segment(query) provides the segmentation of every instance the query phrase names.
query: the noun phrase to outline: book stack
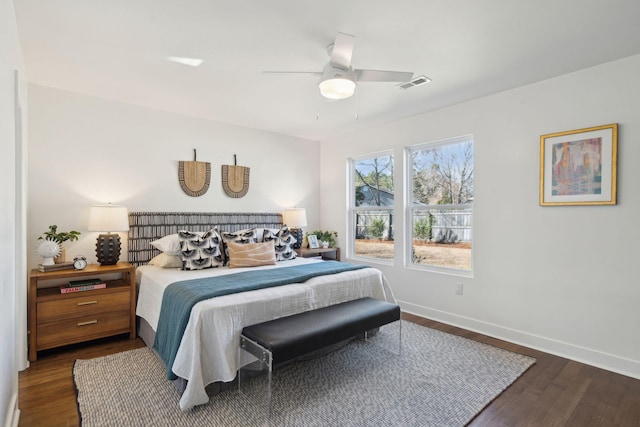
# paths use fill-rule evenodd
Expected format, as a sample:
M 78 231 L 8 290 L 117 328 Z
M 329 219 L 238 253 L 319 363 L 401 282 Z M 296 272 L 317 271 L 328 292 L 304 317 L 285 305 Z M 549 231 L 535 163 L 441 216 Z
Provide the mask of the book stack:
M 86 291 L 106 288 L 106 283 L 100 279 L 90 279 L 71 281 L 66 285 L 61 285 L 60 288 L 61 293 L 69 293 Z
M 74 267 L 73 262 L 63 262 L 65 263 L 60 263 L 48 265 L 44 265 L 40 264 L 38 266 L 38 270 L 41 272 L 59 271 L 60 270 L 73 269 Z

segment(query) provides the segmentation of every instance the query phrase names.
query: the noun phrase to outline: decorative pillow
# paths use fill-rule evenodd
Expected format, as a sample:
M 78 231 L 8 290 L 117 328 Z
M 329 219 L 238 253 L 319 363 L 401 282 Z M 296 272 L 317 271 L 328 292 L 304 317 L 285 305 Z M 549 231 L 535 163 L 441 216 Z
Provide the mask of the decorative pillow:
M 219 233 L 216 227 L 201 234 L 184 230 L 178 232 L 181 243 L 183 270 L 199 270 L 207 268 L 216 268 L 224 265 L 224 261 L 221 250 L 222 241 Z
M 162 252 L 172 255 L 181 256 L 181 242 L 178 234 L 174 233 L 166 236 L 154 241 L 150 242 L 150 244 Z
M 150 260 L 147 264 L 157 266 L 163 268 L 181 268 L 183 264 L 181 256 L 172 255 L 166 254 L 168 253 L 163 252 Z
M 272 265 L 276 264 L 276 257 L 274 247 L 274 243 L 272 242 L 254 243 L 243 243 L 229 242 L 226 244 L 228 248 L 230 261 L 229 262 L 229 268 L 250 267 L 265 265 Z
M 296 258 L 296 253 L 294 249 L 294 245 L 297 240 L 286 225 L 284 225 L 276 234 L 272 230 L 266 229 L 264 230 L 263 239 L 264 242 L 273 241 L 277 261 L 284 261 Z
M 230 257 L 227 243 L 232 242 L 243 244 L 252 243 L 257 243 L 258 239 L 256 229 L 245 229 L 232 232 L 222 232 L 222 240 L 224 244 L 225 265 L 228 265 Z

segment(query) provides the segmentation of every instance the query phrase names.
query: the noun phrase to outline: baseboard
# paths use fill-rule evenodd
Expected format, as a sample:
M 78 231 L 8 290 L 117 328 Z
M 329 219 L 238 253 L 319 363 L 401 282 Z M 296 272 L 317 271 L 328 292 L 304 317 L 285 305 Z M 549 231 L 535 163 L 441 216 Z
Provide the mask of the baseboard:
M 403 311 L 440 322 L 517 344 L 593 366 L 634 378 L 640 380 L 640 361 L 629 359 L 600 351 L 583 347 L 541 336 L 462 316 L 414 304 L 404 301 L 397 301 Z
M 18 405 L 18 395 L 17 390 L 12 396 L 11 400 L 6 416 L 5 423 L 5 427 L 17 427 L 19 422 L 20 410 L 17 405 Z

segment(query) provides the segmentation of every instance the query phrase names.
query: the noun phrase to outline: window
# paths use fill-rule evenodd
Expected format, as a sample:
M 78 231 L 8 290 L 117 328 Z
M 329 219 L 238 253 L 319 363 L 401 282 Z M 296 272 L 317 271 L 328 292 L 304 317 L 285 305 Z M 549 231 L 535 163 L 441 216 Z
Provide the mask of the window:
M 394 260 L 394 223 L 393 219 L 394 199 L 394 184 L 393 180 L 394 164 L 394 158 L 392 153 L 384 153 L 374 156 L 350 161 L 351 176 L 350 183 L 350 229 L 352 234 L 350 238 L 352 244 L 350 249 L 351 255 L 356 256 L 374 258 L 382 260 Z
M 414 146 L 407 149 L 408 178 L 408 192 L 407 225 L 408 244 L 412 246 L 407 251 L 410 256 L 409 265 L 439 269 L 451 269 L 472 272 L 472 217 L 474 165 L 473 136 L 466 136 L 457 138 Z

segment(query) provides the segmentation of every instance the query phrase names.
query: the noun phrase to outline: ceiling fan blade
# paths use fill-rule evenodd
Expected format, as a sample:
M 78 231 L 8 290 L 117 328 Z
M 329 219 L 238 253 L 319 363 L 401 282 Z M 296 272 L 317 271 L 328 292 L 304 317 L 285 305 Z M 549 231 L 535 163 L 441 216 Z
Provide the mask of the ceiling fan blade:
M 384 71 L 380 70 L 360 70 L 358 69 L 354 71 L 357 81 L 362 82 L 403 82 L 410 81 L 413 76 L 413 72 Z
M 340 32 L 337 33 L 331 54 L 331 64 L 348 70 L 350 68 L 355 36 Z

